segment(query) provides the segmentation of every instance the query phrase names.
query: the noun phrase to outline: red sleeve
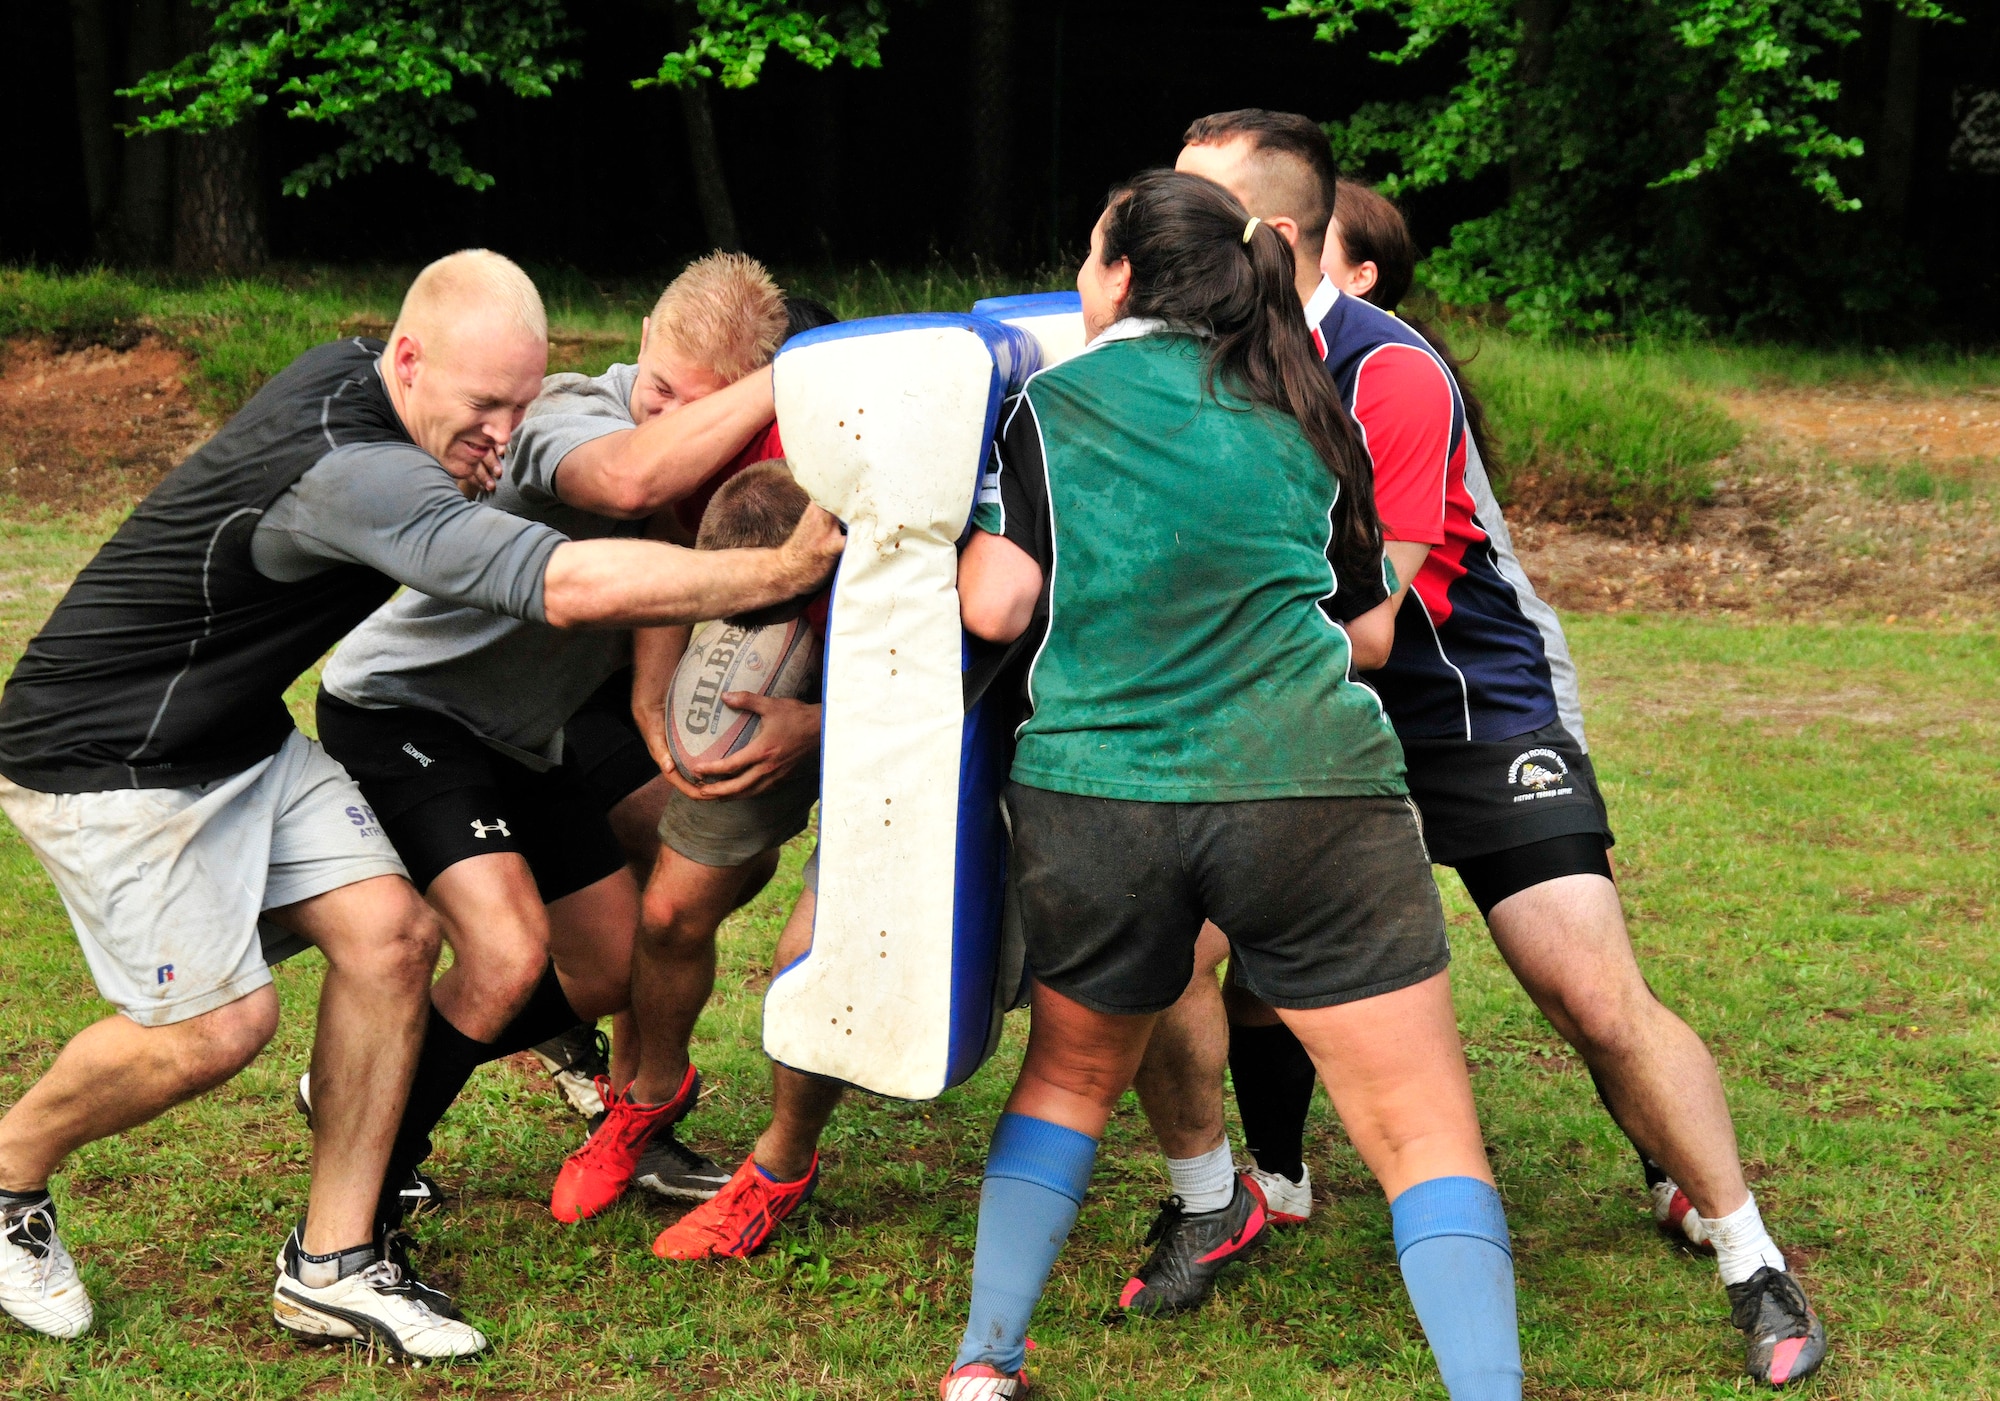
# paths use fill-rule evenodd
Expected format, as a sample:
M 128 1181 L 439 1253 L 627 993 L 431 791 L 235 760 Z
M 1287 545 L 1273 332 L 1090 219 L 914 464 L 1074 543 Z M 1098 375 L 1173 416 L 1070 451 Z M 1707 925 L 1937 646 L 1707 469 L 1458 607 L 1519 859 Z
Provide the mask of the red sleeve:
M 1453 440 L 1455 398 L 1445 372 L 1432 357 L 1413 347 L 1391 343 L 1369 354 L 1356 377 L 1352 410 L 1373 462 L 1376 503 L 1386 539 L 1433 545 L 1444 544 L 1446 473 Z
M 778 426 L 774 421 L 756 434 L 738 455 L 672 508 L 678 520 L 691 536 L 697 534 L 702 516 L 709 502 L 721 485 L 746 467 L 756 462 L 784 456 Z

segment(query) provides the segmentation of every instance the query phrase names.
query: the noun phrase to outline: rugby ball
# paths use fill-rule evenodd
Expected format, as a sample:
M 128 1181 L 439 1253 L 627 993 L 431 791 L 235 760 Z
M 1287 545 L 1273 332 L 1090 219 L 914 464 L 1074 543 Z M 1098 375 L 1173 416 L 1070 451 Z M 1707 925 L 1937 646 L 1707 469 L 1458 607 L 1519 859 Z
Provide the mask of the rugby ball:
M 813 689 L 820 669 L 820 629 L 813 619 L 802 616 L 756 627 L 719 619 L 696 626 L 667 694 L 666 735 L 671 758 L 682 775 L 695 783 L 701 781 L 691 770 L 692 764 L 713 762 L 741 749 L 754 738 L 762 717 L 723 705 L 721 698 L 725 693 L 744 692 L 773 698 L 802 699 Z

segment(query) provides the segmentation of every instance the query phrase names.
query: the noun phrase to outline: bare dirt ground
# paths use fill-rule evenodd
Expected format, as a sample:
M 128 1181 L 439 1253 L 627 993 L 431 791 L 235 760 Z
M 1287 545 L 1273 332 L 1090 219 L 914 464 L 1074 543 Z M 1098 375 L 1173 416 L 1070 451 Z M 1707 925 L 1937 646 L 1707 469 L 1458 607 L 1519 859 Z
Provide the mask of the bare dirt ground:
M 2000 617 L 2000 390 L 1930 397 L 1830 387 L 1776 389 L 1730 394 L 1723 400 L 1749 430 L 1712 505 L 1696 512 L 1688 531 L 1668 539 L 1517 514 L 1511 524 L 1525 568 L 1554 603 L 1569 611 L 1682 610 L 1944 620 Z M 95 347 L 63 352 L 30 340 L 0 350 L 0 503 L 89 513 L 138 497 L 212 432 L 185 389 L 186 354 L 150 337 L 128 351 Z
M 0 496 L 19 504 L 93 513 L 118 500 L 135 500 L 213 431 L 195 409 L 182 379 L 189 365 L 184 353 L 149 337 L 127 351 L 95 346 L 61 353 L 41 342 L 17 341 L 0 348 Z
M 1745 443 L 1725 466 L 1714 504 L 1696 512 L 1686 534 L 1664 539 L 1531 519 L 1514 521 L 1513 534 L 1525 568 L 1557 606 L 1569 611 L 1690 610 L 1937 620 L 2000 616 L 2000 391 L 1924 398 L 1834 387 L 1743 392 L 1723 398 L 1748 431 Z

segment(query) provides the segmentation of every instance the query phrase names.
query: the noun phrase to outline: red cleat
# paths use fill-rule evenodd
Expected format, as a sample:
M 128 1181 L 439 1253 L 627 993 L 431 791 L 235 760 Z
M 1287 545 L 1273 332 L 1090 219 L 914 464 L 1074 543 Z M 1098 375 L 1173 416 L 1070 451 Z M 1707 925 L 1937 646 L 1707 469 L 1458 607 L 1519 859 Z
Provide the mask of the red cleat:
M 633 1181 L 639 1158 L 657 1129 L 677 1123 L 693 1109 L 700 1090 L 700 1074 L 690 1065 L 676 1094 L 663 1105 L 643 1105 L 615 1092 L 606 1077 L 596 1077 L 596 1087 L 607 1109 L 604 1120 L 581 1147 L 565 1161 L 553 1186 L 549 1209 L 557 1220 L 574 1223 L 598 1214 L 614 1203 Z
M 777 1224 L 811 1196 L 817 1181 L 818 1157 L 816 1153 L 807 1174 L 796 1182 L 775 1183 L 750 1159 L 746 1159 L 719 1193 L 661 1232 L 653 1244 L 653 1253 L 663 1259 L 692 1260 L 712 1258 L 739 1258 L 752 1254 L 767 1244 Z

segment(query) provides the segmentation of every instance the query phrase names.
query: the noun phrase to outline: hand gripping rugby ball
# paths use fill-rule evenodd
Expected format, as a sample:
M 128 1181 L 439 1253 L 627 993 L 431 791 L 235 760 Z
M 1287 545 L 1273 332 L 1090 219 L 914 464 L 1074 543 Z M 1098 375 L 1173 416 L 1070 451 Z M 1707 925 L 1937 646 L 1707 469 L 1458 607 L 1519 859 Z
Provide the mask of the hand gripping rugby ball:
M 758 626 L 746 626 L 722 620 L 699 624 L 676 671 L 667 695 L 666 733 L 670 755 L 681 774 L 694 782 L 702 781 L 690 770 L 692 764 L 711 762 L 739 751 L 754 738 L 762 717 L 723 705 L 721 698 L 725 693 L 744 692 L 772 698 L 799 699 L 807 695 L 818 673 L 821 646 L 819 628 L 809 616 Z

